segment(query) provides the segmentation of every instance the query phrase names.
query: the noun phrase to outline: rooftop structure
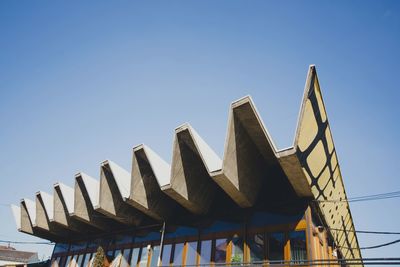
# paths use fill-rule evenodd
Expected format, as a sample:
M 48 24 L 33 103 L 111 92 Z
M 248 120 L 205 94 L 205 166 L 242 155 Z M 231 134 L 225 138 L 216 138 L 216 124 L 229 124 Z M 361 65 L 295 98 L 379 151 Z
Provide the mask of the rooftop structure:
M 35 252 L 20 251 L 15 249 L 15 248 L 8 246 L 0 246 L 0 266 L 23 266 L 29 263 L 33 263 L 38 262 L 38 254 Z
M 124 267 L 126 262 L 133 266 L 182 265 L 223 262 L 244 262 L 284 260 L 301 262 L 318 259 L 361 259 L 359 247 L 325 107 L 315 67 L 310 66 L 307 76 L 302 104 L 293 145 L 281 151 L 276 148 L 251 98 L 247 96 L 232 103 L 230 107 L 224 153 L 221 160 L 189 123 L 175 128 L 171 166 L 156 154 L 151 148 L 143 144 L 134 147 L 131 173 L 109 160 L 100 163 L 100 180 L 83 173 L 76 174 L 73 188 L 57 182 L 52 195 L 42 192 L 37 192 L 34 200 L 22 199 L 19 206 L 12 206 L 19 231 L 57 242 L 53 256 L 54 264 L 67 267 L 74 261 L 81 266 L 88 266 L 96 247 L 102 246 L 107 249 L 110 263 Z M 210 247 L 210 255 L 205 255 L 203 245 Z

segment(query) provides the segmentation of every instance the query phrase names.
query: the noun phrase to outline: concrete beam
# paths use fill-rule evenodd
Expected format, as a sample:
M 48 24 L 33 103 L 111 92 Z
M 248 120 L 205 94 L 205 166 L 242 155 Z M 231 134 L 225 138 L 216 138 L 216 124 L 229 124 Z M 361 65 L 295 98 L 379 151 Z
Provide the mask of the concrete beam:
M 216 154 L 204 141 L 188 123 L 176 128 L 173 149 L 173 153 L 171 173 L 170 184 L 162 186 L 162 190 L 181 205 L 194 214 L 205 214 L 208 210 L 214 197 L 217 185 L 213 181 L 210 176 L 211 173 L 221 169 L 221 161 Z
M 74 206 L 75 210 L 74 214 L 75 218 L 81 221 L 91 225 L 96 228 L 102 230 L 108 230 L 116 226 L 115 222 L 111 219 L 95 210 L 99 207 L 99 197 L 100 185 L 99 181 L 84 173 L 79 173 L 75 175 L 74 200 Z
M 95 210 L 121 223 L 129 225 L 139 225 L 144 217 L 144 215 L 130 205 L 125 202 L 129 199 L 131 184 L 131 174 L 110 160 L 106 160 L 101 164 L 99 206 Z
M 168 185 L 170 180 L 170 173 L 171 169 L 169 164 L 162 159 L 152 150 L 148 147 L 142 144 L 133 149 L 132 170 L 132 179 L 130 196 L 127 202 L 150 217 L 160 221 L 168 221 L 174 214 L 179 205 L 162 191 L 161 187 Z
M 86 234 L 97 232 L 93 227 L 91 227 L 87 224 L 83 223 L 75 218 L 74 199 L 74 188 L 68 186 L 62 183 L 56 183 L 54 186 L 54 222 L 67 229 L 74 232 Z
M 12 204 L 11 207 L 11 209 L 16 226 L 17 230 L 20 231 L 21 231 L 21 210 L 20 206 L 18 206 L 14 204 Z
M 71 237 L 71 232 L 64 228 L 59 226 L 58 224 L 54 222 L 54 215 L 53 200 L 53 196 L 43 191 L 36 192 L 35 204 L 36 208 L 36 227 L 44 231 L 49 232 L 58 236 L 63 237 Z
M 58 241 L 62 239 L 62 238 L 49 231 L 44 230 L 38 227 L 37 228 L 36 219 L 36 202 L 32 200 L 25 198 L 23 199 L 22 199 L 20 203 L 20 207 L 21 215 L 20 214 L 21 222 L 21 226 L 20 231 L 35 236 L 52 241 Z

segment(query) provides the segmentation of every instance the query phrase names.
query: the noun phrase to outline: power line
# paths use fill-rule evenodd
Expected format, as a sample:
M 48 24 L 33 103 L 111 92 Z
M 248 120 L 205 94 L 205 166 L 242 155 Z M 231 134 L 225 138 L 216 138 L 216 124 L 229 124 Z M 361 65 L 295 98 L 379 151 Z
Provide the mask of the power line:
M 52 242 L 48 242 L 32 241 L 18 241 L 4 240 L 0 240 L 0 243 L 15 244 L 35 244 L 50 245 L 54 245 L 54 243 Z
M 395 192 L 390 192 L 378 194 L 368 195 L 363 196 L 355 197 L 344 199 L 331 199 L 319 200 L 315 200 L 313 201 L 320 202 L 334 202 L 332 203 L 341 202 L 357 202 L 368 201 L 381 200 L 385 199 L 396 198 L 400 197 L 400 191 L 393 191 Z
M 367 234 L 374 234 L 391 235 L 400 235 L 400 232 L 396 232 L 380 231 L 374 231 L 356 230 L 347 230 L 335 228 L 331 228 L 327 227 L 329 230 L 338 231 L 347 232 L 351 232 Z

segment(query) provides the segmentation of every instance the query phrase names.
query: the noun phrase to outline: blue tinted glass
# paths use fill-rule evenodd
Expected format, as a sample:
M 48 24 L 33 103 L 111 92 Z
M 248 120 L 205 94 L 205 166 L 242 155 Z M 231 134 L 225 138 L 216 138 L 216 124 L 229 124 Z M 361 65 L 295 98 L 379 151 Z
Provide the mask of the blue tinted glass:
M 212 240 L 203 240 L 202 242 L 201 240 L 200 251 L 200 264 L 206 264 L 210 263 L 211 259 L 212 244 Z
M 137 263 L 138 263 L 138 259 L 140 250 L 140 248 L 133 248 L 132 250 L 132 254 L 130 264 L 131 267 L 136 267 Z
M 168 244 L 163 246 L 161 265 L 164 266 L 165 266 L 169 265 L 170 261 L 172 246 L 172 244 Z
M 260 233 L 262 234 L 258 234 L 250 235 L 248 238 L 248 242 L 247 242 L 250 249 L 250 262 L 256 262 L 263 261 L 264 259 L 264 249 L 265 245 L 264 234 Z
M 306 241 L 305 231 L 296 231 L 294 232 L 290 232 L 289 235 L 291 256 L 291 260 L 295 262 L 296 263 L 301 263 L 307 260 Z
M 158 265 L 158 261 L 160 253 L 160 246 L 157 245 L 152 248 L 151 260 L 150 265 L 152 267 L 156 267 Z
M 274 261 L 280 261 L 284 260 L 284 234 L 282 233 L 273 233 L 269 235 L 269 260 Z
M 214 259 L 216 263 L 225 263 L 226 261 L 226 254 L 227 244 L 228 240 L 225 238 L 221 239 L 217 239 L 215 243 L 215 252 Z
M 183 261 L 183 250 L 184 244 L 182 243 L 177 243 L 176 245 L 175 243 L 174 253 L 174 257 L 173 264 L 176 265 L 182 265 Z
M 148 252 L 149 252 L 147 248 L 147 246 L 143 246 L 141 250 L 141 254 L 139 263 L 139 267 L 147 267 L 148 257 Z
M 194 265 L 196 264 L 197 256 L 197 242 L 188 242 L 187 245 L 186 265 Z
M 129 264 L 129 258 L 131 249 L 124 249 L 122 258 L 121 259 L 120 267 L 127 267 Z
M 243 246 L 244 248 L 243 238 L 241 237 L 233 237 L 232 240 L 231 262 L 234 263 L 239 263 L 243 262 Z

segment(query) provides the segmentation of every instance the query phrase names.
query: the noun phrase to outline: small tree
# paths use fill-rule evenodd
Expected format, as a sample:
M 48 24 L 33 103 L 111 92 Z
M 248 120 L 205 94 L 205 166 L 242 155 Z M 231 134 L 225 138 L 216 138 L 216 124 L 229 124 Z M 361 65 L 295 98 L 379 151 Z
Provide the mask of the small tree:
M 93 265 L 91 266 L 96 267 L 104 267 L 105 257 L 104 251 L 102 247 L 100 245 L 97 249 L 97 251 L 94 258 Z

